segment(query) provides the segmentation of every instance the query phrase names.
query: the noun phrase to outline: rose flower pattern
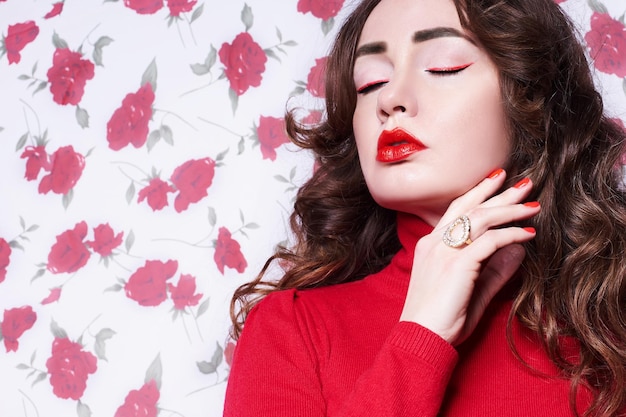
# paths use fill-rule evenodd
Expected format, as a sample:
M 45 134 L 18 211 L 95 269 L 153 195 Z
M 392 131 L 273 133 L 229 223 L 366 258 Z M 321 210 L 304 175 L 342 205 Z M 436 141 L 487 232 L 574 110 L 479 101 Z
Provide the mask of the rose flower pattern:
M 6 52 L 9 64 L 19 63 L 21 59 L 20 53 L 28 43 L 33 42 L 39 33 L 39 28 L 34 21 L 26 21 L 28 22 L 14 24 L 8 27 L 7 35 L 4 39 L 4 51 Z
M 53 58 L 53 64 L 47 73 L 47 77 L 50 84 L 50 90 L 53 95 L 53 100 L 57 103 L 63 105 L 69 104 L 74 105 L 79 104 L 83 96 L 86 82 L 94 77 L 95 71 L 95 66 L 91 61 L 82 58 L 82 54 L 70 51 L 68 48 L 57 48 L 54 53 Z
M 152 117 L 152 107 L 155 97 L 151 83 L 145 83 L 137 92 L 127 94 L 123 100 L 121 106 L 115 111 L 107 124 L 107 140 L 111 149 L 115 150 L 119 150 L 131 144 L 136 148 L 143 146 L 147 140 L 149 129 L 148 124 Z
M 225 267 L 236 269 L 240 273 L 244 272 L 247 266 L 247 262 L 241 251 L 240 244 L 232 238 L 231 232 L 226 227 L 220 227 L 218 237 L 215 246 L 214 260 L 220 272 L 224 274 Z
M 95 373 L 97 369 L 97 360 L 95 356 L 89 352 L 84 351 L 81 345 L 66 338 L 57 338 L 53 341 L 52 350 L 52 356 L 46 361 L 46 365 L 50 378 L 50 383 L 53 388 L 53 393 L 59 398 L 79 400 L 82 396 L 86 388 L 86 385 L 89 374 Z
M 263 50 L 253 39 L 249 33 L 243 32 L 236 36 L 231 44 L 224 43 L 219 50 L 219 56 L 220 60 L 225 67 L 225 74 L 230 83 L 230 87 L 239 97 L 243 94 L 251 87 L 258 87 L 261 83 L 262 75 L 265 70 L 265 64 L 267 60 L 267 56 Z
M 273 161 L 276 159 L 276 148 L 283 144 L 290 142 L 285 130 L 285 126 L 284 119 L 267 116 L 260 116 L 259 125 L 256 130 L 256 135 L 259 141 L 261 152 L 263 159 L 269 159 Z
M 3 319 L 0 328 L 6 352 L 17 351 L 19 345 L 18 340 L 24 332 L 32 328 L 37 318 L 37 315 L 30 306 L 23 306 L 25 307 L 14 308 L 4 311 Z
M 178 262 L 170 260 L 166 262 L 148 260 L 143 267 L 138 268 L 131 276 L 124 287 L 127 297 L 134 300 L 139 304 L 143 306 L 156 306 L 162 303 L 167 297 L 167 280 L 173 277 L 178 267 Z
M 612 18 L 607 13 L 602 13 L 594 12 L 591 18 L 591 30 L 584 36 L 586 41 L 595 67 L 600 71 L 609 74 L 614 74 L 620 77 L 626 77 L 626 28 L 623 23 Z

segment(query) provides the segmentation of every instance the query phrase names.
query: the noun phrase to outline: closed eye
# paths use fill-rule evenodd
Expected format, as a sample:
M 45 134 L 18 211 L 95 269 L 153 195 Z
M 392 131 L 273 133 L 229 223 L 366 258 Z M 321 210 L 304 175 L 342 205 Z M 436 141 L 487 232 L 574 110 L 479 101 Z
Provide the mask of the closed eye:
M 357 89 L 357 94 L 366 94 L 370 92 L 374 91 L 382 86 L 388 82 L 386 81 L 375 81 L 366 84 Z
M 432 74 L 440 76 L 453 75 L 458 73 L 462 71 L 472 65 L 472 63 L 468 63 L 470 64 L 459 65 L 461 66 L 447 67 L 442 67 L 430 68 L 425 71 Z

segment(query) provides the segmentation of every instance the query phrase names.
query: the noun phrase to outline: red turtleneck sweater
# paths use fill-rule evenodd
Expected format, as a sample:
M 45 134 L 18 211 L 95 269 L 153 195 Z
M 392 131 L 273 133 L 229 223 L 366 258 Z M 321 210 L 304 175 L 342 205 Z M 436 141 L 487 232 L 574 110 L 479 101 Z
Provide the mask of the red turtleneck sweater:
M 494 299 L 471 338 L 455 348 L 427 329 L 415 323 L 399 321 L 408 285 L 416 241 L 433 229 L 414 216 L 398 215 L 398 235 L 403 247 L 385 269 L 360 281 L 308 290 L 290 290 L 275 292 L 268 296 L 250 313 L 235 352 L 227 389 L 224 417 L 309 417 L 370 416 L 374 417 L 441 416 L 466 416 L 549 417 L 573 416 L 569 403 L 569 381 L 555 377 L 557 372 L 532 333 L 514 322 L 513 331 L 518 352 L 534 369 L 529 369 L 513 355 L 506 341 L 506 323 L 512 302 L 502 297 Z M 590 399 L 589 392 L 580 392 L 577 401 L 579 410 L 584 410 Z

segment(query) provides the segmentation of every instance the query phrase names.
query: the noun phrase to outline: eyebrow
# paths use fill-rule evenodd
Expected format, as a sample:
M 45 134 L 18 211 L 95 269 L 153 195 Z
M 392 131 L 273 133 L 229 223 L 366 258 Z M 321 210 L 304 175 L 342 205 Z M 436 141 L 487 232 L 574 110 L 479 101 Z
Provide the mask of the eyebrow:
M 476 43 L 470 38 L 455 28 L 449 27 L 437 27 L 433 28 L 421 30 L 414 33 L 412 39 L 413 43 L 419 43 L 434 39 L 446 37 L 460 37 L 474 44 Z M 386 51 L 387 47 L 386 42 L 374 42 L 372 43 L 364 44 L 358 48 L 355 54 L 355 59 L 364 55 L 369 55 L 382 53 Z

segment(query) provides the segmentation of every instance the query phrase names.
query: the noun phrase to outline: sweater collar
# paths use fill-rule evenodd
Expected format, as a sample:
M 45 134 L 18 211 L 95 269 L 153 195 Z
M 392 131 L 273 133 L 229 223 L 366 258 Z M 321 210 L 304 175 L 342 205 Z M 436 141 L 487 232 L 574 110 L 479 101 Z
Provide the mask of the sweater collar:
M 421 218 L 414 215 L 402 212 L 398 212 L 397 217 L 397 234 L 403 249 L 411 254 L 411 258 L 418 241 L 424 236 L 432 232 L 433 228 L 423 220 Z
M 419 217 L 406 213 L 398 212 L 397 217 L 397 235 L 401 244 L 401 248 L 398 253 L 394 256 L 390 264 L 382 272 L 387 276 L 388 284 L 399 285 L 400 290 L 405 291 L 408 283 L 413 263 L 415 247 L 418 241 L 424 236 L 432 232 L 433 227 L 429 225 Z

